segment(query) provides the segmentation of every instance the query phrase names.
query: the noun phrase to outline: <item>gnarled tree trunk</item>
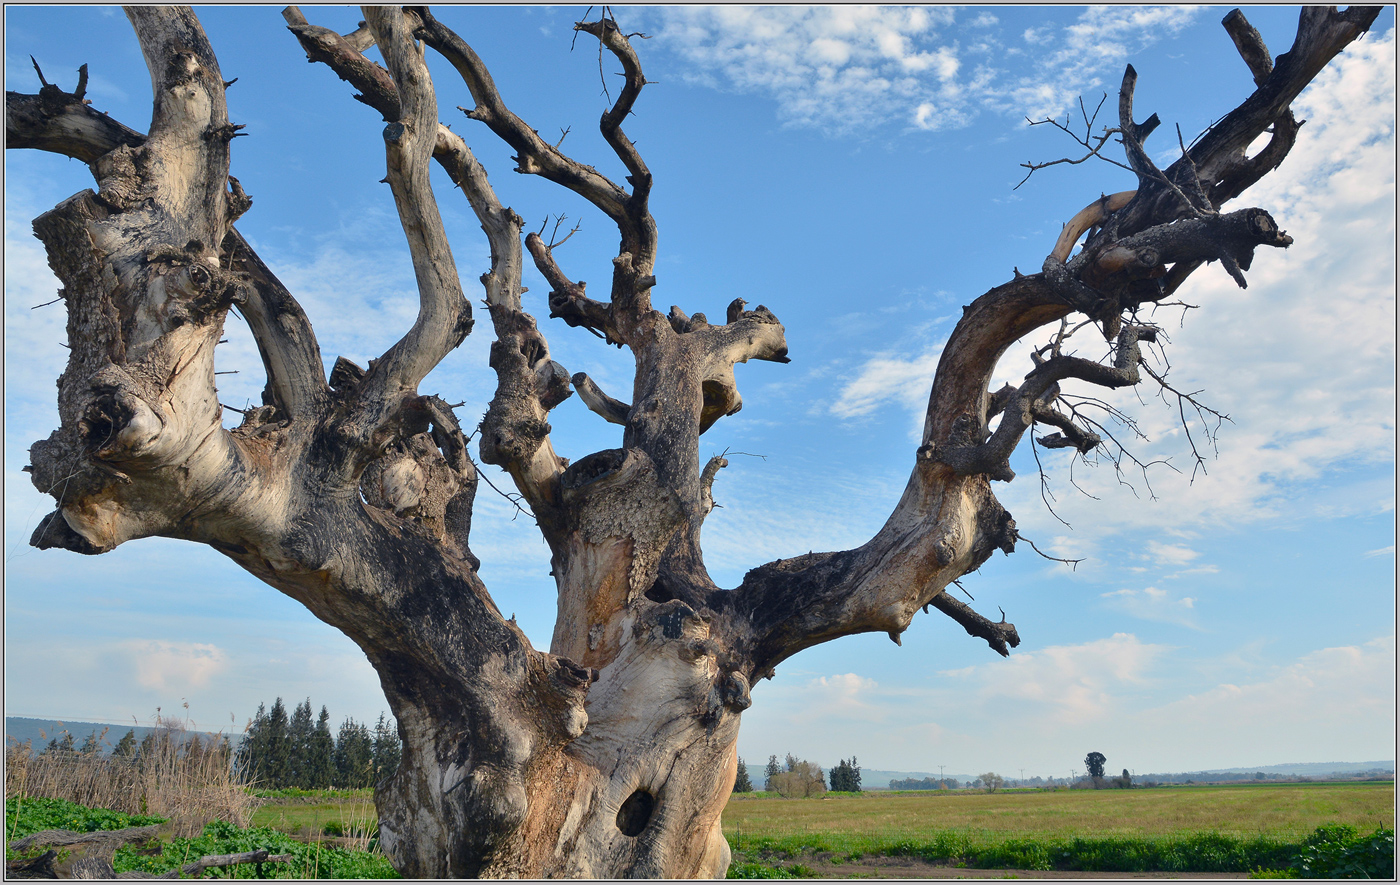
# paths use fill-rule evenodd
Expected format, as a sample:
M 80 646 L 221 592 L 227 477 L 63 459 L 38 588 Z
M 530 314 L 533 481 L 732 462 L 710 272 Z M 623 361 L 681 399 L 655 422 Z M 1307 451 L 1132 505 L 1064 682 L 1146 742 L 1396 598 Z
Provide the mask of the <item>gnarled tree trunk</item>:
M 294 299 L 232 227 L 251 202 L 228 172 L 232 137 L 217 59 L 190 9 L 140 6 L 128 11 L 152 75 L 155 109 L 150 133 L 128 130 L 57 87 L 5 97 L 8 144 L 60 152 L 87 161 L 98 183 L 35 220 L 67 305 L 71 359 L 59 383 L 60 428 L 32 448 L 32 480 L 58 504 L 33 534 L 33 545 L 96 554 L 149 535 L 208 544 L 354 639 L 377 670 L 404 742 L 402 765 L 377 791 L 382 847 L 409 876 L 723 876 L 730 855 L 719 822 L 735 774 L 737 729 L 753 683 L 797 651 L 854 632 L 883 631 L 896 641 L 918 610 L 932 605 L 1003 654 L 1019 641 L 1013 624 L 989 621 L 943 593 L 948 584 L 1017 542 L 1015 523 L 994 497 L 990 481 L 1012 479 L 1007 456 L 1036 421 L 1059 428 L 1038 443 L 1087 451 L 1102 442 L 1080 416 L 1055 408 L 1062 382 L 1120 387 L 1140 382 L 1139 344 L 1157 335 L 1134 311 L 1171 293 L 1201 264 L 1217 260 L 1242 284 L 1256 247 L 1291 243 L 1263 209 L 1220 210 L 1284 158 L 1297 131 L 1288 105 L 1318 71 L 1374 20 L 1376 10 L 1305 8 L 1295 46 L 1275 63 L 1238 11 L 1225 20 L 1259 88 L 1166 171 L 1157 168 L 1140 146 L 1157 122 L 1134 122 L 1132 68 L 1123 79 L 1118 130 L 1140 187 L 1093 204 L 1077 217 L 1038 273 L 999 285 L 971 303 L 943 351 L 906 490 L 884 527 L 861 548 L 783 559 L 752 570 L 738 587 L 722 590 L 709 578 L 698 540 L 722 457 L 699 464 L 699 434 L 740 407 L 733 366 L 751 359 L 787 362 L 784 329 L 772 312 L 735 299 L 722 322 L 652 308 L 658 230 L 648 210 L 652 173 L 620 127 L 646 82 L 631 45 L 610 19 L 578 24 L 620 60 L 628 82 L 600 129 L 629 172 L 626 189 L 551 147 L 506 107 L 477 55 L 424 8 L 366 8 L 362 29 L 346 36 L 310 24 L 293 6 L 283 13 L 304 50 L 353 84 L 383 117 L 388 175 L 414 264 L 421 302 L 413 328 L 366 369 L 340 359 L 327 377 L 310 323 Z M 450 406 L 416 386 L 474 327 L 427 176 L 435 159 L 466 194 L 493 247 L 484 283 L 498 386 L 478 442 L 480 459 L 509 471 L 551 549 L 559 615 L 550 652 L 537 651 L 489 598 L 468 543 L 477 472 Z M 520 172 L 541 175 L 584 196 L 615 222 L 621 237 L 608 299 L 593 300 L 557 266 L 548 245 L 499 202 L 463 139 L 442 125 L 419 41 L 447 57 L 464 79 L 477 105 L 468 113 L 515 149 Z M 553 361 L 543 334 L 520 304 L 525 251 L 551 284 L 550 314 L 630 349 L 637 367 L 629 404 Z M 250 323 L 268 375 L 263 404 L 227 432 L 214 391 L 213 351 L 233 307 Z M 599 417 L 623 427 L 622 445 L 569 463 L 552 450 L 548 412 L 575 391 Z M 1010 344 L 1046 325 L 1057 329 L 1020 386 L 987 390 L 996 362 Z M 1103 364 L 1061 352 L 1072 313 L 1098 324 L 1113 353 Z M 1244 149 L 1271 128 L 1272 142 L 1253 158 Z M 362 55 L 377 44 L 388 70 Z

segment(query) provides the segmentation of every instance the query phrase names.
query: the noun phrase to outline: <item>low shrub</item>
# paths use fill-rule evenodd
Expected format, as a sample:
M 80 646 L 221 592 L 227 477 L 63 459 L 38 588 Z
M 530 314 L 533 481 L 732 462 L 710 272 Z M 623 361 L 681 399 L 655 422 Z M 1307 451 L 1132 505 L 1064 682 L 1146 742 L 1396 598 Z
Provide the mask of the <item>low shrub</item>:
M 814 870 L 801 864 L 796 864 L 789 867 L 781 867 L 769 866 L 759 863 L 732 864 L 727 875 L 728 879 L 792 879 L 819 878 L 820 874 Z
M 782 868 L 769 866 L 759 863 L 740 863 L 731 865 L 727 874 L 727 879 L 791 879 L 799 877 Z
M 1353 826 L 1339 824 L 1321 826 L 1303 840 L 1302 847 L 1291 868 L 1299 878 L 1325 878 L 1330 879 L 1353 878 L 1392 879 L 1396 876 L 1394 845 L 1395 839 L 1394 829 L 1381 827 L 1369 836 L 1359 835 Z

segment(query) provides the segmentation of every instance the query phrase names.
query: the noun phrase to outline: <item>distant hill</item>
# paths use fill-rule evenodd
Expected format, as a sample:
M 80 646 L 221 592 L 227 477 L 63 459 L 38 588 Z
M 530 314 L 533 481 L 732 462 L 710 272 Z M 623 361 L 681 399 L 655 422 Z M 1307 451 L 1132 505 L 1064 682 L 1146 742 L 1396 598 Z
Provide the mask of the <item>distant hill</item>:
M 1345 774 L 1383 770 L 1394 772 L 1396 764 L 1394 760 L 1379 760 L 1375 761 L 1351 763 L 1347 762 L 1295 763 L 1267 766 L 1206 770 L 1200 773 L 1206 774 L 1225 773 L 1251 773 L 1258 772 L 1305 776 L 1323 776 L 1331 774 Z
M 152 726 L 43 719 L 6 716 L 5 721 L 5 743 L 7 747 L 14 743 L 21 744 L 30 740 L 33 752 L 38 753 L 54 738 L 60 738 L 64 732 L 72 734 L 77 746 L 81 746 L 84 740 L 91 734 L 105 735 L 101 740 L 103 752 L 109 752 L 129 730 L 135 732 L 135 738 L 138 742 L 156 728 Z M 211 732 L 196 732 L 203 738 L 209 737 L 222 738 L 223 734 Z M 230 742 L 236 746 L 242 740 L 242 734 L 229 735 Z
M 1294 763 L 1266 766 L 1218 769 L 1172 773 L 1160 773 L 1138 774 L 1136 780 L 1141 781 L 1159 781 L 1177 783 L 1187 780 L 1199 781 L 1257 779 L 1256 775 L 1263 774 L 1268 779 L 1299 777 L 1309 778 L 1352 777 L 1362 774 L 1378 774 L 1387 773 L 1393 776 L 1395 772 L 1395 760 L 1376 760 L 1363 762 Z

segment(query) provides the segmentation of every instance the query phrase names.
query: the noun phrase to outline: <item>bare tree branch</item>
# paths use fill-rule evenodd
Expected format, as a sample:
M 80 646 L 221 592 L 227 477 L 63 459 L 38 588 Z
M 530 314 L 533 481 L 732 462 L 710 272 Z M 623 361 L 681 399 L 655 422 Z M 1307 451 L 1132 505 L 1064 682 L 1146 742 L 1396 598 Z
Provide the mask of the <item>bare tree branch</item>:
M 1107 96 L 1106 92 L 1092 116 L 1088 115 L 1081 96 L 1079 103 L 1085 126 L 1085 134 L 1081 137 L 1069 128 L 1069 118 L 1064 125 L 1051 118 L 1036 121 L 1026 120 L 1030 126 L 1034 126 L 1048 124 L 1064 132 L 1086 149 L 1088 153 L 1078 159 L 1063 158 L 1041 163 L 1027 162 L 1020 165 L 1028 170 L 1027 174 L 1012 190 L 1019 189 L 1036 171 L 1058 165 L 1079 165 L 1093 157 L 1131 171 L 1131 167 L 1106 157 L 1101 154 L 1103 148 L 1119 130 L 1108 128 L 1095 140 L 1092 134 L 1092 127 Z
M 420 311 L 412 329 L 371 367 L 363 386 L 366 398 L 378 405 L 384 418 L 398 406 L 396 393 L 414 390 L 421 379 L 465 339 L 473 324 L 470 304 L 464 297 L 429 179 L 429 164 L 437 143 L 438 127 L 436 100 L 424 61 L 413 43 L 410 27 L 398 9 L 388 12 L 382 7 L 365 7 L 365 16 L 396 85 L 401 117 L 385 128 L 388 178 L 409 245 L 420 295 Z
M 931 604 L 963 627 L 969 635 L 986 640 L 990 648 L 1004 657 L 1009 657 L 1009 648 L 1017 647 L 1021 641 L 1014 625 L 1005 621 L 1004 612 L 1001 622 L 993 622 L 974 611 L 965 604 L 945 594 L 934 597 Z

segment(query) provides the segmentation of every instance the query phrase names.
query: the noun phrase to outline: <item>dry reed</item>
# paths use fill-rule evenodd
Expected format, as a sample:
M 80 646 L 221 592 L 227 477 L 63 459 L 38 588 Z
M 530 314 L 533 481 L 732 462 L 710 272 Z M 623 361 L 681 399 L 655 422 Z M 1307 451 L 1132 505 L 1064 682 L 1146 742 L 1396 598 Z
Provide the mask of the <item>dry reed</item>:
M 158 725 L 131 755 L 121 755 L 53 749 L 33 756 L 29 742 L 7 746 L 5 756 L 5 794 L 7 799 L 32 797 L 64 799 L 89 807 L 166 817 L 176 836 L 197 836 L 208 822 L 220 820 L 247 827 L 258 801 L 249 791 L 224 739 L 187 735 L 178 723 L 158 720 Z

